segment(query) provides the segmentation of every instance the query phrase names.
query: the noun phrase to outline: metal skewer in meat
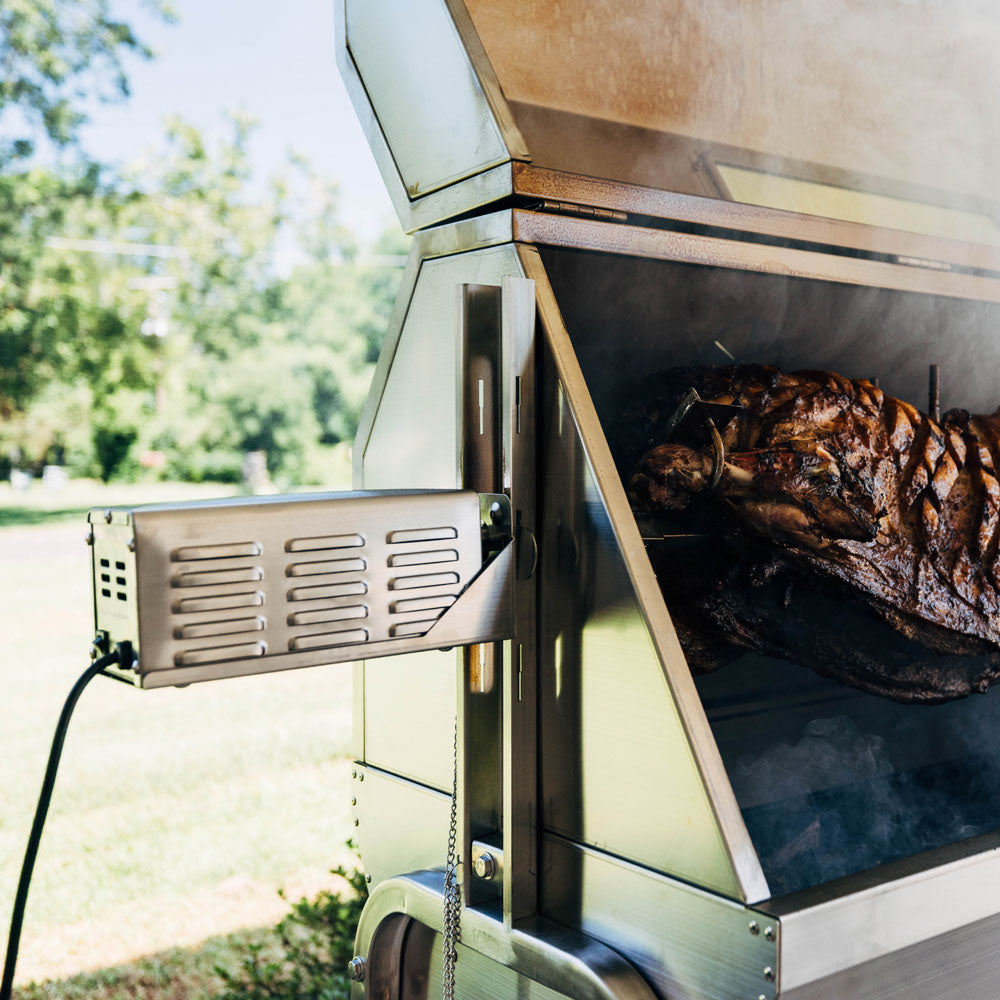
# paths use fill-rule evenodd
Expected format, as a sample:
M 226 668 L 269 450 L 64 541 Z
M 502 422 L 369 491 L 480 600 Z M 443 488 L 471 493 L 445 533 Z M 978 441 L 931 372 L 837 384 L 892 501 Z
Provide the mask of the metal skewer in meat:
M 871 382 L 818 371 L 784 373 L 768 366 L 670 371 L 653 382 L 645 400 L 630 409 L 631 439 L 624 439 L 624 451 L 643 452 L 627 481 L 634 509 L 645 514 L 684 514 L 709 522 L 722 547 L 712 569 L 693 574 L 689 589 L 667 581 L 664 588 L 695 669 L 711 669 L 740 647 L 792 659 L 852 685 L 903 701 L 941 701 L 985 690 L 1000 677 L 1000 486 L 995 472 L 1000 451 L 1000 412 L 984 416 L 953 410 L 937 421 L 905 402 L 886 395 Z M 656 443 L 656 430 L 676 400 L 679 385 L 693 386 L 704 400 L 745 408 L 720 429 L 726 455 L 720 474 L 711 444 L 693 439 Z M 719 483 L 708 495 L 714 473 Z

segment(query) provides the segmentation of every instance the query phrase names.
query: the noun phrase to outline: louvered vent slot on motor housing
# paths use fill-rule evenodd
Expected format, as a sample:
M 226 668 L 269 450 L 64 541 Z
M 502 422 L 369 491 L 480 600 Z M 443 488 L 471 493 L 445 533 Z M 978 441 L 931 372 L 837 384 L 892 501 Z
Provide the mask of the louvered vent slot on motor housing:
M 295 560 L 286 564 L 285 573 L 289 586 L 286 593 L 288 608 L 287 618 L 289 651 L 335 648 L 369 642 L 372 636 L 368 621 L 371 609 L 367 598 L 369 593 L 368 566 L 365 538 L 359 533 L 341 533 L 334 535 L 288 539 L 284 546 L 286 552 L 295 556 Z
M 390 601 L 389 610 L 391 621 L 388 634 L 394 638 L 421 636 L 426 634 L 434 624 L 457 599 L 467 582 L 457 568 L 447 564 L 459 564 L 459 550 L 447 544 L 458 539 L 458 530 L 452 526 L 433 526 L 424 528 L 396 530 L 387 536 Z
M 175 665 L 191 665 L 265 655 L 267 650 L 264 583 L 263 544 L 254 540 L 179 547 L 170 552 L 170 561 L 174 565 L 170 583 L 175 592 L 171 605 L 173 638 L 181 643 L 174 653 Z

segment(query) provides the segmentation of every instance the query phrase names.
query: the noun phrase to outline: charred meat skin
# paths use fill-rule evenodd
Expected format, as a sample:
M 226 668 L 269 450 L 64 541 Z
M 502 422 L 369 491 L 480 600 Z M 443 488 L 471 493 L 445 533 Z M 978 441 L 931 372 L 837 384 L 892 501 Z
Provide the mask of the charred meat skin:
M 903 401 L 886 395 L 870 382 L 819 371 L 786 373 L 764 365 L 668 372 L 655 382 L 629 419 L 645 430 L 624 441 L 624 448 L 642 451 L 627 484 L 636 511 L 713 517 L 733 544 L 727 555 L 750 567 L 747 578 L 703 585 L 692 593 L 675 595 L 682 629 L 699 638 L 691 648 L 707 650 L 713 635 L 737 646 L 794 659 L 853 685 L 903 701 L 941 701 L 986 689 L 1000 677 L 1000 492 L 996 472 L 1000 443 L 1000 416 L 951 411 L 938 422 Z M 699 441 L 656 442 L 656 433 L 681 384 L 694 386 L 703 399 L 745 407 L 722 431 L 727 458 L 719 485 L 710 497 L 704 497 L 713 468 L 712 449 Z M 860 628 L 855 646 L 836 621 L 800 622 L 801 640 L 795 639 L 795 607 L 776 602 L 772 584 L 753 584 L 778 579 L 805 604 L 828 601 L 828 614 L 836 614 L 835 598 L 888 632 L 868 634 Z M 711 667 L 711 656 L 696 655 L 694 667 Z

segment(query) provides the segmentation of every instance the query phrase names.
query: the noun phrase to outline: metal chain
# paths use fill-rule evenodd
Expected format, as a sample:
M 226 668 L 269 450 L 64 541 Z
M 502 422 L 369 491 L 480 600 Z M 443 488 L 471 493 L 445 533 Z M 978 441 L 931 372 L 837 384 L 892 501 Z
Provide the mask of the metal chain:
M 457 819 L 458 791 L 458 720 L 456 716 L 453 744 L 453 776 L 449 831 L 444 883 L 443 938 L 443 955 L 442 970 L 443 1000 L 455 1000 L 455 967 L 457 959 L 457 947 L 461 934 L 461 886 L 456 877 L 458 864 L 457 847 L 458 824 Z

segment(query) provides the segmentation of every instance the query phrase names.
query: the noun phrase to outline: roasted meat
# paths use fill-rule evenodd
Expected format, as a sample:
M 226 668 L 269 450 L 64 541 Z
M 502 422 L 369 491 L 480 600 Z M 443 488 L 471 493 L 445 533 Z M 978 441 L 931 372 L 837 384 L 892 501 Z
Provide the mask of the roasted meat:
M 817 370 L 787 374 L 768 366 L 671 371 L 653 380 L 630 410 L 618 439 L 632 503 L 637 512 L 681 519 L 704 533 L 710 551 L 685 573 L 668 572 L 670 552 L 652 552 L 694 669 L 711 669 L 742 648 L 784 657 L 863 689 L 904 701 L 940 701 L 987 689 L 1000 675 L 1000 485 L 995 474 L 1000 453 L 1000 414 L 974 415 L 953 409 L 938 422 L 868 382 Z M 721 468 L 709 438 L 694 429 L 665 442 L 656 440 L 685 387 L 693 387 L 704 400 L 744 407 L 720 430 L 726 456 Z

